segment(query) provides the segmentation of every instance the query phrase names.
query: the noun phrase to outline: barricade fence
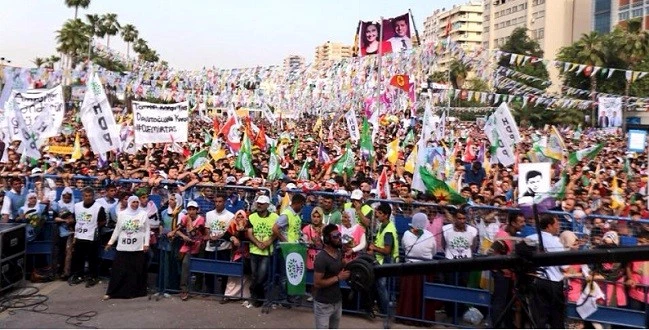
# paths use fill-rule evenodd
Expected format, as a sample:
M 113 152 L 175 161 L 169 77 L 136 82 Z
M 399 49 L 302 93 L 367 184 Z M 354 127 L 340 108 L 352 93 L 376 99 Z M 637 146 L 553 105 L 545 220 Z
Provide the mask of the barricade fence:
M 195 201 L 199 206 L 202 216 L 214 209 L 214 195 L 226 197 L 226 209 L 233 213 L 242 210 L 249 214 L 256 210 L 256 198 L 261 195 L 269 196 L 274 212 L 280 213 L 280 208 L 294 193 L 303 193 L 307 198 L 307 203 L 300 212 L 304 227 L 311 224 L 311 214 L 316 206 L 325 210 L 325 222 L 339 222 L 331 214 L 350 206 L 349 195 L 319 191 L 273 191 L 266 187 L 233 186 L 204 183 L 190 186 L 174 181 L 160 181 L 155 185 L 135 179 L 113 181 L 83 176 L 64 177 L 47 175 L 24 178 L 26 189 L 37 191 L 42 196 L 51 196 L 50 201 L 58 201 L 66 185 L 72 185 L 74 203 L 81 200 L 81 190 L 88 186 L 95 188 L 97 199 L 106 194 L 106 187 L 110 182 L 117 186 L 118 192 L 127 191 L 132 193 L 143 187 L 148 188 L 149 200 L 154 203 L 161 214 L 167 210 L 169 196 L 180 193 L 184 207 L 190 201 Z M 437 274 L 433 273 L 415 278 L 420 284 L 415 295 L 407 291 L 413 278 L 390 278 L 386 284 L 388 290 L 390 305 L 387 316 L 427 323 L 439 323 L 427 312 L 431 304 L 438 307 L 445 302 L 453 305 L 445 309 L 453 324 L 457 326 L 468 306 L 477 307 L 489 320 L 491 292 L 489 272 L 474 272 L 470 274 Z M 234 261 L 231 255 L 227 258 L 213 254 L 200 253 L 190 258 L 189 267 L 192 279 L 190 292 L 204 292 L 202 280 L 214 281 L 209 287 L 214 288 L 219 278 L 225 287 L 244 288 L 227 292 L 214 290 L 215 294 L 234 299 L 248 299 L 246 288 L 249 273 L 248 242 L 243 242 L 237 250 L 242 257 Z M 409 231 L 412 217 L 417 211 L 427 215 L 437 250 L 434 258 L 445 258 L 442 242 L 445 234 L 453 225 L 449 218 L 455 213 L 456 207 L 428 203 L 373 199 L 364 202 L 373 211 L 378 203 L 388 203 L 391 207 L 391 220 L 395 225 L 399 247 L 399 262 L 416 262 L 416 257 L 407 258 L 408 253 L 401 244 L 404 234 Z M 547 212 L 563 219 L 561 227 L 573 231 L 583 238 L 589 238 L 597 228 L 621 228 L 620 245 L 636 245 L 635 236 L 639 229 L 649 225 L 649 220 L 593 215 L 577 219 L 569 212 Z M 157 293 L 178 292 L 182 263 L 178 250 L 182 242 L 177 238 L 169 240 L 166 236 L 167 230 L 163 227 L 151 255 L 157 274 L 156 289 Z M 467 209 L 467 223 L 478 230 L 478 245 L 472 246 L 471 257 L 480 257 L 487 252 L 495 230 L 506 223 L 508 218 L 520 214 L 520 209 L 483 206 L 472 206 Z M 46 218 L 35 238 L 28 243 L 28 254 L 36 257 L 45 256 L 47 264 L 52 265 L 58 256 L 56 249 L 60 236 L 54 219 L 57 210 L 49 205 L 42 217 Z M 592 319 L 619 325 L 633 325 L 644 324 L 645 318 L 636 315 L 628 309 L 602 306 Z M 277 289 L 279 269 L 282 265 L 282 258 L 272 257 L 269 265 L 270 273 L 264 286 L 267 293 Z M 419 300 L 420 313 L 404 315 L 394 309 L 401 296 Z M 367 307 L 364 295 L 357 294 L 352 301 L 345 305 L 345 312 L 365 313 Z M 367 245 L 373 242 L 376 234 L 380 229 L 374 212 L 370 212 L 370 226 L 366 229 Z M 111 260 L 115 251 L 104 251 L 102 246 L 100 253 L 105 262 Z M 313 286 L 313 273 L 310 269 L 306 271 L 307 285 Z M 579 318 L 572 303 L 567 312 L 570 318 Z M 278 302 L 277 295 L 269 294 L 266 299 L 269 303 Z M 0 181 L 7 190 L 9 186 L 8 178 L 3 176 Z M 608 281 L 600 281 L 606 289 L 609 285 Z M 347 284 L 343 283 L 342 288 L 351 291 Z M 624 319 L 615 319 L 624 315 L 631 317 Z M 311 306 L 304 299 L 302 305 Z M 613 281 L 610 285 L 621 285 Z

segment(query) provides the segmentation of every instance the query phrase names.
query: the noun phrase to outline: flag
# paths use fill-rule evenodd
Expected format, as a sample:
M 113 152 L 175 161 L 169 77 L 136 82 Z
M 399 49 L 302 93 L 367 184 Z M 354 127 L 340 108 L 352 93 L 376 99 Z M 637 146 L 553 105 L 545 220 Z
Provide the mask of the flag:
M 309 179 L 308 167 L 309 163 L 308 161 L 305 161 L 302 166 L 297 176 L 297 179 L 300 181 L 308 181 Z
M 267 179 L 270 181 L 273 181 L 281 178 L 283 175 L 280 165 L 280 159 L 278 154 L 276 151 L 275 146 L 271 146 L 270 151 L 270 155 L 268 165 L 269 170 Z
M 583 160 L 592 160 L 603 148 L 604 144 L 600 143 L 591 147 L 576 151 L 569 154 L 568 161 L 568 166 L 575 166 L 579 162 Z
M 380 175 L 377 181 L 377 185 L 378 197 L 381 199 L 389 199 L 391 198 L 390 193 L 390 187 L 388 181 L 387 170 L 387 166 L 384 166 Z
M 472 138 L 468 137 L 464 153 L 462 157 L 462 161 L 466 163 L 470 163 L 473 162 L 476 158 L 476 156 L 473 150 L 473 143 Z
M 401 147 L 405 147 L 405 146 L 414 142 L 414 130 L 411 128 L 410 128 L 407 133 L 404 139 L 401 144 Z
M 75 138 L 73 150 L 71 157 L 72 160 L 75 161 L 83 157 L 82 156 L 82 155 L 80 143 L 80 137 L 79 132 L 77 132 Z
M 353 175 L 355 164 L 354 155 L 348 142 L 345 149 L 345 151 L 343 154 L 334 165 L 333 172 L 339 174 L 346 173 L 349 178 Z
M 238 125 L 235 117 L 229 116 L 226 122 L 221 128 L 219 133 L 224 135 L 225 140 L 227 144 L 234 152 L 238 152 L 241 146 L 241 142 L 239 136 Z
M 265 130 L 264 126 L 262 125 L 259 129 L 259 130 L 255 138 L 254 145 L 258 147 L 261 150 L 266 150 L 266 143 L 267 145 Z
M 415 145 L 409 156 L 407 158 L 404 166 L 404 170 L 407 172 L 415 174 L 414 173 L 415 164 L 417 157 L 418 147 L 419 146 Z
M 194 169 L 198 167 L 198 166 L 203 164 L 199 164 L 201 159 L 203 158 L 207 159 L 206 158 L 208 154 L 207 150 L 204 149 L 198 152 L 197 152 L 190 157 L 187 161 L 186 168 L 190 168 Z
M 391 142 L 387 145 L 387 152 L 386 157 L 389 162 L 393 165 L 395 165 L 398 159 L 399 153 L 399 139 L 397 138 Z
M 367 119 L 363 118 L 362 130 L 360 140 L 360 147 L 362 158 L 368 160 L 370 163 L 374 157 L 374 147 L 372 141 L 371 135 L 369 129 L 369 125 Z
M 455 191 L 450 188 L 445 182 L 438 179 L 433 176 L 425 167 L 421 166 L 419 169 L 422 181 L 423 181 L 427 191 L 431 193 L 439 201 L 437 202 L 445 201 L 451 204 L 462 204 L 466 203 L 466 199 L 459 194 Z
M 284 195 L 281 200 L 279 210 L 280 215 L 286 208 L 288 208 L 291 204 L 291 200 L 288 193 L 284 193 Z
M 563 151 L 564 151 L 566 147 L 562 137 L 554 125 L 551 128 L 551 132 L 548 141 L 547 146 L 546 144 L 544 155 L 550 158 L 557 160 L 561 160 L 563 155 Z
M 235 168 L 239 169 L 244 171 L 244 175 L 250 177 L 254 177 L 255 175 L 254 169 L 252 166 L 252 148 L 250 139 L 247 134 L 244 133 L 244 137 L 235 163 Z
M 285 272 L 287 280 L 287 286 L 286 290 L 288 295 L 304 295 L 306 290 L 306 265 L 305 261 L 306 253 L 306 245 L 298 243 L 291 243 L 281 242 L 280 246 L 285 262 Z
M 323 117 L 318 117 L 318 118 L 313 128 L 313 132 L 316 132 L 321 129 L 323 125 L 322 118 Z
M 298 151 L 299 143 L 299 139 L 295 139 L 295 144 L 294 142 L 293 148 L 291 154 L 292 159 L 295 159 Z
M 219 138 L 218 139 L 216 135 L 214 136 L 213 136 L 209 150 L 210 155 L 214 161 L 217 161 L 225 157 L 226 153 L 226 150 L 222 148 Z
M 617 209 L 625 206 L 625 202 L 623 197 L 621 195 L 621 189 L 619 188 L 617 176 L 614 176 L 612 181 L 611 188 L 611 208 L 613 209 Z
M 410 84 L 409 80 L 409 76 L 404 74 L 397 74 L 392 77 L 390 81 L 390 85 L 394 86 L 403 90 L 407 93 L 409 90 Z
M 325 150 L 324 146 L 322 142 L 320 142 L 318 148 L 317 152 L 318 156 L 318 162 L 326 164 L 331 162 L 331 158 L 330 157 Z

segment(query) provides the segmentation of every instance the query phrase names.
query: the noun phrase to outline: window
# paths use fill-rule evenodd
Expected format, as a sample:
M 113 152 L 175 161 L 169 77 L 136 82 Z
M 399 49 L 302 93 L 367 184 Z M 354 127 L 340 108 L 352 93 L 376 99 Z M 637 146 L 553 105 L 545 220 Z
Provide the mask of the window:
M 619 15 L 619 19 L 620 21 L 624 21 L 629 19 L 629 12 L 627 11 L 625 12 L 620 12 Z
M 521 4 L 518 6 L 518 10 L 521 11 L 526 9 L 526 5 L 525 7 L 526 4 Z
M 539 39 L 543 39 L 544 37 L 544 28 L 540 28 L 539 30 L 538 28 L 537 38 Z
M 512 10 L 511 8 L 507 8 L 505 12 L 506 14 L 510 14 Z
M 507 27 L 511 25 L 511 20 L 509 20 L 505 22 L 505 26 Z
M 515 7 L 512 7 L 512 13 L 514 13 L 518 11 L 518 7 L 517 6 L 513 6 Z
M 632 17 L 638 17 L 642 16 L 643 10 L 644 9 L 641 8 L 637 9 L 633 9 L 632 12 Z
M 606 33 L 610 32 L 611 25 L 610 27 L 611 21 L 610 12 L 600 14 L 596 14 L 594 18 L 594 30 L 600 33 Z

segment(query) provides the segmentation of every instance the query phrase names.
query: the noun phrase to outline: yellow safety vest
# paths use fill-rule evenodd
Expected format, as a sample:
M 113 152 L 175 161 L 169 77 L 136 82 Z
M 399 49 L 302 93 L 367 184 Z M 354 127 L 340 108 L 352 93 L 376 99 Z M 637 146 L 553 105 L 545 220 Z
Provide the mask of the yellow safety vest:
M 371 206 L 364 204 L 363 204 L 361 208 L 361 212 L 366 216 L 373 210 Z M 349 209 L 354 209 L 351 202 L 348 202 L 344 204 L 344 210 Z M 360 216 L 356 215 L 357 219 L 356 220 L 357 223 L 363 225 L 360 220 Z
M 292 243 L 298 242 L 302 234 L 301 229 L 301 217 L 295 213 L 291 207 L 287 207 L 281 214 L 287 216 L 288 220 L 288 226 L 286 236 L 287 242 Z
M 375 246 L 383 249 L 385 244 L 384 239 L 385 235 L 392 232 L 393 238 L 393 243 L 391 253 L 392 259 L 392 263 L 397 263 L 399 254 L 399 245 L 397 233 L 394 223 L 391 220 L 383 230 L 380 230 L 378 234 L 375 239 Z M 376 260 L 379 264 L 383 264 L 384 260 L 384 255 L 380 253 L 375 253 Z
M 276 213 L 270 213 L 267 217 L 263 218 L 258 215 L 257 211 L 249 216 L 249 221 L 252 226 L 253 236 L 258 240 L 263 242 L 269 239 L 273 235 L 272 230 L 278 216 Z M 272 243 L 270 246 L 263 250 L 259 248 L 253 243 L 251 241 L 250 248 L 250 253 L 257 255 L 267 256 L 272 254 Z

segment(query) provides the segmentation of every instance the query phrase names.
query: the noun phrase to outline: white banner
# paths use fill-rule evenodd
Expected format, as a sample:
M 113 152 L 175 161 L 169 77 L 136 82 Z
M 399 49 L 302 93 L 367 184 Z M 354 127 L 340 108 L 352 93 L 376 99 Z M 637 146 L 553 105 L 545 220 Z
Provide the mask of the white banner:
M 37 118 L 43 113 L 49 113 L 46 118 L 38 122 L 39 126 L 36 130 L 40 131 L 40 138 L 48 138 L 56 136 L 62 124 L 64 116 L 64 104 L 62 87 L 60 86 L 47 90 L 13 90 L 5 105 L 5 120 L 9 130 L 9 135 L 11 140 L 21 140 L 19 124 L 14 109 L 20 110 L 26 127 L 31 127 L 37 123 Z
M 512 166 L 515 162 L 515 158 L 514 151 L 512 147 L 504 144 L 502 140 L 499 136 L 496 126 L 495 120 L 496 120 L 494 115 L 492 115 L 487 118 L 483 129 L 485 134 L 489 140 L 491 145 L 498 145 L 497 150 L 495 155 L 499 162 L 505 166 Z
M 359 130 L 358 125 L 354 111 L 351 109 L 346 113 L 345 114 L 345 118 L 350 136 L 351 140 L 355 142 L 359 141 L 360 137 L 360 133 Z
M 107 98 L 103 87 L 96 73 L 95 73 L 87 83 L 83 102 L 81 108 L 81 120 L 93 152 L 103 156 L 107 152 L 117 150 L 120 146 L 119 128 L 116 124 L 112 110 Z
M 514 118 L 511 113 L 506 103 L 502 103 L 496 110 L 493 115 L 494 116 L 496 128 L 498 132 L 499 137 L 505 145 L 512 147 L 521 140 L 520 134 L 516 123 Z
M 38 160 L 41 157 L 40 148 L 45 139 L 41 137 L 41 131 L 33 128 L 46 127 L 43 123 L 53 120 L 52 119 L 46 108 L 36 119 L 33 126 L 27 126 L 23 117 L 21 110 L 16 106 L 14 112 L 15 120 L 18 126 L 21 143 L 20 146 L 20 153 L 24 156 L 30 157 Z M 15 105 L 18 103 L 12 103 Z
M 271 112 L 269 107 L 265 104 L 261 107 L 262 115 L 273 125 L 275 124 L 276 120 L 275 115 Z
M 189 106 L 187 101 L 173 104 L 158 104 L 132 101 L 134 117 L 133 118 L 136 144 L 156 143 L 170 143 L 168 142 L 182 143 L 187 142 L 188 132 L 188 112 Z

